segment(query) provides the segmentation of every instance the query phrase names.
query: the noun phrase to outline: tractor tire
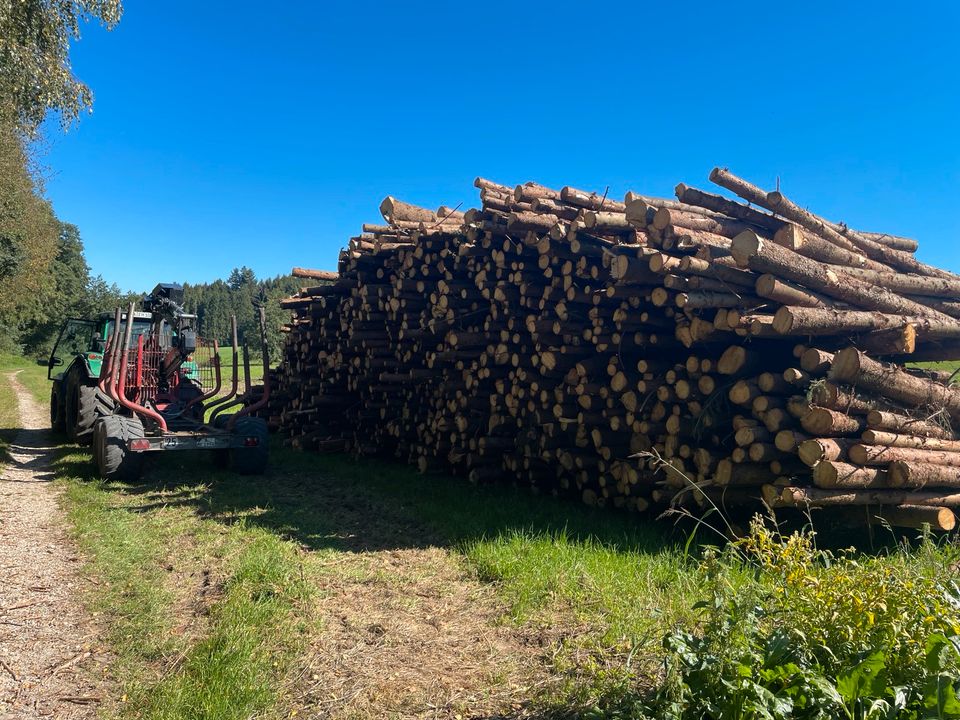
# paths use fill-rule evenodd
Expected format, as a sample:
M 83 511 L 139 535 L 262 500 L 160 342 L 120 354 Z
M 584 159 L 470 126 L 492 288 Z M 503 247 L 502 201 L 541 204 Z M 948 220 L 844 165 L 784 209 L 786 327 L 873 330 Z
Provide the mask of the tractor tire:
M 227 469 L 230 465 L 230 449 L 217 449 L 213 451 L 213 462 L 215 467 L 222 469 Z M 220 429 L 225 429 L 233 414 L 220 414 L 215 417 L 213 421 L 213 427 Z
M 126 444 L 129 440 L 144 436 L 143 426 L 139 418 L 110 415 L 97 419 L 93 432 L 94 442 L 94 454 L 100 476 L 106 480 L 128 482 L 138 480 L 142 474 L 146 453 L 129 451 Z
M 52 432 L 63 433 L 66 427 L 65 418 L 65 399 L 63 396 L 63 383 L 55 379 L 51 385 L 50 412 L 50 420 Z
M 66 433 L 69 439 L 80 444 L 88 444 L 92 442 L 94 424 L 98 418 L 112 414 L 114 410 L 114 401 L 100 390 L 96 380 L 81 376 L 81 370 L 75 367 L 68 372 L 64 382 L 64 423 Z
M 234 435 L 242 437 L 256 437 L 259 441 L 256 446 L 246 447 L 237 447 L 229 449 L 229 460 L 231 469 L 241 475 L 259 475 L 264 474 L 267 468 L 269 454 L 267 425 L 265 419 L 252 417 L 241 417 L 234 426 Z

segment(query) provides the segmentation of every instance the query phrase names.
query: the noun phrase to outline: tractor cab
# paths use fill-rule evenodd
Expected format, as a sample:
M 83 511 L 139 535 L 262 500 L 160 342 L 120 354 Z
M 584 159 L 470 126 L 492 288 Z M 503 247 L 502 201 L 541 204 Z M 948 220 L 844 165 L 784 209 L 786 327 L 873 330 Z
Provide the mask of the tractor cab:
M 48 367 L 48 380 L 61 379 L 76 365 L 81 368 L 89 378 L 99 378 L 107 342 L 114 331 L 114 313 L 101 313 L 95 320 L 76 318 L 66 319 L 48 359 L 42 363 Z M 148 312 L 135 311 L 133 332 L 137 336 L 149 333 L 152 323 L 152 314 Z M 66 368 L 54 376 L 55 367 Z M 122 312 L 121 321 L 126 322 L 126 314 Z

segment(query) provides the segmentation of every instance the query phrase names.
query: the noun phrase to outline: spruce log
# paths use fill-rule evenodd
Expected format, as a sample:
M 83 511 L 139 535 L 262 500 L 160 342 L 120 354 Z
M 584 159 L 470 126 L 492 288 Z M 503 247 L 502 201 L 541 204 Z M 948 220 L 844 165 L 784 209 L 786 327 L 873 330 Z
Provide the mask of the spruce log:
M 799 307 L 783 306 L 775 314 L 773 327 L 779 334 L 812 335 L 827 335 L 866 332 L 901 328 L 905 325 L 914 325 L 921 337 L 936 338 L 960 338 L 960 322 L 953 320 L 942 322 L 923 317 L 914 317 L 879 312 L 846 310 L 821 307 Z
M 797 448 L 797 454 L 801 461 L 808 466 L 813 467 L 821 462 L 843 460 L 847 459 L 847 449 L 857 442 L 849 438 L 815 438 L 802 441 Z
M 955 439 L 953 432 L 949 429 L 943 426 L 922 418 L 913 417 L 886 411 L 870 411 L 867 416 L 867 425 L 870 429 L 891 431 L 918 436 L 951 440 Z
M 933 487 L 948 487 L 953 488 L 960 487 L 960 469 L 954 466 L 902 460 L 897 460 L 890 463 L 889 470 L 891 484 L 896 487 L 916 488 Z
M 682 203 L 701 207 L 748 223 L 757 227 L 774 233 L 786 224 L 778 218 L 718 195 L 698 190 L 681 183 L 676 186 L 675 191 L 677 197 Z
M 915 406 L 925 406 L 945 409 L 954 420 L 960 419 L 960 389 L 913 376 L 895 367 L 888 367 L 870 358 L 855 348 L 848 348 L 836 353 L 830 373 L 830 377 L 876 393 L 885 397 Z
M 339 279 L 339 274 L 334 271 L 317 270 L 305 268 L 294 267 L 291 272 L 294 277 L 308 279 L 313 279 L 335 281 Z
M 825 308 L 833 302 L 830 298 L 810 291 L 801 286 L 778 278 L 771 274 L 764 274 L 757 278 L 755 285 L 755 291 L 758 296 L 783 304 L 813 308 Z
M 960 507 L 960 493 L 929 491 L 871 489 L 843 491 L 814 488 L 786 487 L 781 490 L 781 500 L 785 505 L 793 507 L 835 507 L 851 505 L 901 505 L 906 504 L 927 506 Z
M 838 437 L 846 435 L 861 433 L 865 427 L 864 418 L 852 417 L 830 409 L 818 407 L 814 407 L 801 418 L 801 425 L 806 432 L 817 437 Z
M 875 445 L 883 445 L 891 447 L 936 450 L 960 453 L 960 441 L 887 432 L 882 430 L 866 429 L 861 437 L 864 443 Z
M 875 515 L 880 525 L 884 523 L 893 526 L 920 529 L 927 525 L 933 530 L 943 532 L 952 531 L 956 526 L 956 514 L 947 507 L 929 507 L 903 504 L 905 505 L 885 506 L 877 510 Z
M 731 253 L 741 267 L 748 267 L 756 272 L 773 274 L 859 307 L 886 312 L 935 318 L 941 322 L 950 323 L 953 319 L 928 307 L 881 288 L 842 274 L 824 264 L 811 260 L 769 241 L 764 240 L 752 231 L 745 231 L 734 238 L 731 247 Z
M 818 488 L 831 489 L 881 488 L 890 487 L 886 471 L 876 468 L 867 468 L 840 462 L 826 461 L 818 464 L 813 470 L 813 481 Z
M 920 262 L 909 253 L 876 242 L 848 229 L 842 234 L 833 229 L 824 220 L 796 205 L 780 192 L 776 191 L 767 194 L 764 203 L 757 203 L 779 215 L 800 225 L 833 243 L 849 250 L 859 250 L 873 260 L 903 271 L 933 277 L 938 277 L 953 280 L 960 279 L 954 274 Z
M 853 268 L 845 268 L 844 273 L 863 281 L 883 285 L 892 291 L 905 295 L 911 295 L 935 297 L 956 300 L 960 297 L 960 280 L 953 280 L 946 278 L 894 273 L 878 273 L 872 270 Z
M 437 221 L 436 215 L 433 211 L 401 201 L 391 196 L 387 196 L 381 203 L 379 208 L 382 215 L 387 222 L 393 224 L 402 221 L 413 222 L 417 223 L 424 222 L 432 223 Z
M 858 443 L 850 447 L 848 453 L 852 462 L 862 465 L 882 465 L 897 461 L 912 463 L 922 463 L 960 468 L 960 452 L 910 448 L 904 448 L 881 445 L 871 445 Z

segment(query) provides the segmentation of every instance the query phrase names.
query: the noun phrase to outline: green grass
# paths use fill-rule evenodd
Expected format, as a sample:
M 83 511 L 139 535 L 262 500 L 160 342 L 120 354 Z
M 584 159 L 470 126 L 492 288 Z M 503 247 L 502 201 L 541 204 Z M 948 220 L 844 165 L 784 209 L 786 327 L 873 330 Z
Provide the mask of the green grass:
M 273 445 L 271 472 L 264 478 L 239 477 L 213 468 L 204 455 L 171 453 L 156 460 L 143 481 L 131 485 L 96 481 L 87 451 L 67 446 L 55 467 L 72 531 L 86 559 L 85 571 L 95 583 L 85 602 L 104 619 L 114 659 L 111 670 L 120 687 L 109 712 L 123 718 L 232 718 L 288 716 L 298 703 L 289 691 L 307 648 L 330 618 L 320 602 L 330 584 L 344 578 L 375 583 L 382 573 L 374 559 L 380 551 L 440 547 L 468 577 L 492 590 L 502 609 L 501 624 L 542 633 L 544 670 L 553 678 L 523 700 L 538 712 L 562 714 L 571 708 L 608 707 L 657 683 L 663 657 L 661 640 L 670 629 L 697 626 L 696 603 L 705 598 L 706 575 L 697 553 L 688 556 L 685 530 L 646 517 L 601 510 L 507 486 L 472 486 L 462 479 L 420 475 L 407 466 L 293 452 Z M 43 369 L 3 358 L 0 368 L 23 367 L 20 378 L 44 399 L 48 391 Z M 7 384 L 0 381 L 0 418 L 6 428 L 15 427 Z M 897 562 L 930 563 L 946 559 L 928 549 L 921 556 L 899 555 Z M 763 582 L 746 572 L 737 582 Z
M 158 468 L 159 485 L 133 487 L 94 480 L 87 453 L 68 447 L 56 466 L 74 536 L 88 560 L 86 571 L 97 584 L 86 600 L 91 609 L 108 619 L 109 639 L 115 658 L 111 674 L 120 682 L 123 700 L 113 709 L 121 717 L 242 719 L 267 713 L 281 702 L 278 689 L 310 626 L 310 599 L 315 590 L 295 542 L 247 521 L 240 512 L 228 520 L 207 516 L 210 485 L 203 483 L 177 484 L 184 475 L 181 467 Z M 209 482 L 225 482 L 227 474 L 210 471 Z
M 952 373 L 956 373 L 960 368 L 960 361 L 940 361 L 936 362 L 928 362 L 912 363 L 913 366 L 934 370 L 938 370 Z M 954 383 L 959 382 L 955 377 Z

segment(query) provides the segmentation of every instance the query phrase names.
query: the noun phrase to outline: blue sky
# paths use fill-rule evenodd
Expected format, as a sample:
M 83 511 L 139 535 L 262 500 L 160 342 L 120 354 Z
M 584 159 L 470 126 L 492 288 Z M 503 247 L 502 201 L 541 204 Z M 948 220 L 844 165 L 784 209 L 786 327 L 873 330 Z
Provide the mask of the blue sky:
M 53 170 L 47 189 L 60 218 L 79 225 L 93 270 L 127 289 L 149 289 L 156 281 L 210 281 L 245 263 L 263 277 L 286 272 L 295 265 L 334 269 L 338 251 L 364 222 L 377 222 L 379 202 L 387 193 L 428 207 L 478 203 L 472 180 L 478 174 L 509 184 L 532 180 L 556 187 L 567 184 L 620 197 L 627 190 L 670 197 L 677 181 L 706 188 L 709 169 L 720 164 L 764 187 L 780 186 L 791 198 L 821 215 L 860 227 L 919 238 L 921 259 L 960 272 L 960 141 L 957 130 L 960 113 L 960 5 L 953 3 L 638 3 L 455 3 L 205 2 L 127 0 L 123 22 L 111 33 L 89 24 L 72 52 L 75 73 L 95 90 L 95 111 L 67 134 L 54 137 L 46 160 Z

